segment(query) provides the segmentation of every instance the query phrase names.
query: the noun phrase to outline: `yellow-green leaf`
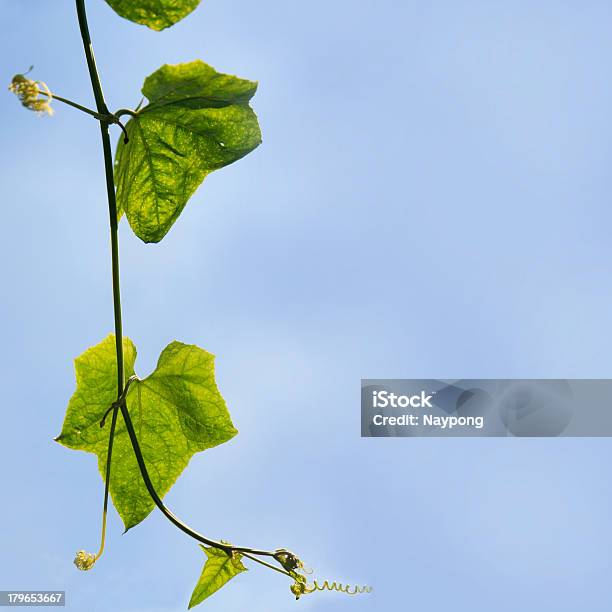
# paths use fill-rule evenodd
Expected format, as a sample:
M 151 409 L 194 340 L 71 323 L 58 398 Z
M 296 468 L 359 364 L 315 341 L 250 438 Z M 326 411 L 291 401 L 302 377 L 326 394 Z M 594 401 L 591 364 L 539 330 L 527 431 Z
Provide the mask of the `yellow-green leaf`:
M 261 143 L 261 135 L 256 115 L 247 104 L 257 89 L 257 83 L 221 73 L 203 62 L 196 61 L 188 64 L 165 65 L 146 79 L 142 92 L 150 102 L 127 123 L 128 143 L 119 140 L 115 166 L 118 208 L 121 215 L 124 211 L 135 234 L 145 242 L 158 242 L 163 238 L 181 213 L 189 199 L 209 173 L 236 161 L 249 153 Z
M 160 496 L 164 496 L 187 465 L 193 454 L 226 442 L 237 433 L 215 381 L 214 356 L 195 345 L 173 342 L 162 352 L 154 373 L 130 386 L 127 405 L 153 485 Z M 77 388 L 69 403 L 61 433 L 56 440 L 69 448 L 97 454 L 99 471 L 105 478 L 109 423 L 101 429 L 100 420 L 117 397 L 115 341 L 112 335 L 99 344 L 89 349 L 75 360 Z M 112 500 L 124 523 L 127 530 L 142 521 L 154 509 L 154 504 L 145 488 L 123 420 L 119 414 L 115 436 L 110 484 Z M 136 350 L 130 339 L 124 340 L 125 379 L 134 374 Z
M 201 575 L 192 594 L 189 604 L 189 610 L 209 597 L 221 588 L 230 580 L 240 573 L 247 571 L 241 560 L 242 556 L 235 553 L 231 556 L 219 549 L 200 546 L 207 556 L 207 560 L 205 564 Z
M 199 4 L 201 0 L 105 0 L 120 16 L 139 24 L 145 25 L 154 30 L 160 31 L 173 25 L 191 13 Z

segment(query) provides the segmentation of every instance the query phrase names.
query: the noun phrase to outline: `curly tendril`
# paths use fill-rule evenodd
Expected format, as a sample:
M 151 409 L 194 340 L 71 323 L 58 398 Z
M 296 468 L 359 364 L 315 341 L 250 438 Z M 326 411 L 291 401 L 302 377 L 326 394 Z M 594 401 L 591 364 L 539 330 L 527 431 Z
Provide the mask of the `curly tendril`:
M 309 585 L 305 574 L 310 574 L 313 570 L 306 570 L 302 561 L 294 554 L 287 550 L 281 549 L 273 556 L 277 561 L 287 572 L 294 581 L 290 588 L 297 601 L 303 595 L 319 591 L 334 591 L 343 593 L 349 595 L 354 595 L 371 593 L 373 589 L 368 586 L 356 586 L 346 585 L 336 582 L 332 582 L 325 580 L 322 584 L 315 580 L 312 585 Z
M 321 585 L 318 581 L 314 580 L 312 587 L 307 587 L 305 593 L 312 593 L 316 591 L 335 591 L 350 595 L 354 595 L 370 593 L 373 591 L 372 587 L 366 586 L 357 586 L 345 585 L 341 583 L 325 581 Z

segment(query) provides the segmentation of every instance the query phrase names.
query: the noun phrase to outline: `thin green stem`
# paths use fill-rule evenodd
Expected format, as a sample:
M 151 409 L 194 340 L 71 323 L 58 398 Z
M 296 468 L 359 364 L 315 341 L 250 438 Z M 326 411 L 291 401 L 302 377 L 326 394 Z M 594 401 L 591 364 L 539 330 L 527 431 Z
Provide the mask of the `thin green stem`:
M 186 525 L 167 508 L 157 493 L 150 478 L 135 430 L 127 406 L 127 402 L 121 402 L 121 409 L 128 433 L 140 470 L 146 488 L 154 502 L 163 514 L 177 527 L 190 536 L 203 544 L 224 550 L 228 555 L 232 552 L 247 553 L 255 555 L 274 557 L 277 553 L 273 551 L 260 550 L 243 547 L 238 547 L 213 540 L 207 538 Z
M 103 148 L 111 233 L 112 275 L 116 348 L 117 358 L 117 383 L 118 390 L 117 397 L 120 397 L 124 387 L 123 346 L 122 339 L 122 322 L 120 292 L 119 266 L 118 227 L 117 211 L 113 167 L 113 158 L 108 125 L 101 121 L 100 125 Z M 97 111 L 100 115 L 106 116 L 110 115 L 103 93 L 99 75 L 97 70 L 93 48 L 88 26 L 85 5 L 85 0 L 76 0 L 77 15 L 88 68 L 95 99 Z
M 41 90 L 38 94 L 46 96 L 51 100 L 56 100 L 72 107 L 92 116 L 100 121 L 109 121 L 114 122 L 114 117 L 110 115 L 106 117 L 95 111 L 68 99 L 51 92 L 51 94 Z
M 138 112 L 130 109 L 119 109 L 114 113 L 114 117 L 119 118 L 122 116 L 127 115 L 131 117 L 136 117 L 138 116 Z
M 109 413 L 110 413 L 121 406 L 121 404 L 125 402 L 130 388 L 133 383 L 140 380 L 137 375 L 134 374 L 128 378 L 126 385 L 117 401 L 113 403 L 103 416 L 100 422 L 100 427 L 103 428 Z
M 122 129 L 124 136 L 124 142 L 126 145 L 129 141 L 128 133 L 126 128 L 119 118 L 123 115 L 128 114 L 135 118 L 136 113 L 127 109 L 122 109 L 115 114 L 107 114 L 105 115 L 58 95 L 42 90 L 38 94 L 46 96 L 51 100 L 56 100 L 72 107 L 92 116 L 103 124 L 107 125 L 116 124 Z
M 248 553 L 243 551 L 241 554 L 245 557 L 249 559 L 285 575 L 292 578 L 290 573 L 282 569 L 255 557 Z
M 109 438 L 106 463 L 105 486 L 102 521 L 101 540 L 100 547 L 96 555 L 96 560 L 100 558 L 104 551 L 106 535 L 106 528 L 108 509 L 109 490 L 110 482 L 110 477 L 114 436 L 118 414 L 118 410 L 113 410 L 113 414 L 110 428 L 111 434 Z
M 89 30 L 85 5 L 85 0 L 76 0 L 76 6 L 80 31 L 84 47 L 87 64 L 91 82 L 98 111 L 102 114 L 109 114 L 105 101 L 99 75 L 97 69 L 94 52 Z
M 110 224 L 112 267 L 112 278 L 117 367 L 117 398 L 121 397 L 124 386 L 124 365 L 120 292 L 118 229 L 117 209 L 113 169 L 113 161 L 108 122 L 100 121 L 100 126 L 103 149 Z M 102 116 L 108 116 L 109 112 L 104 97 L 97 69 L 88 26 L 84 0 L 76 0 L 76 8 L 81 36 L 98 114 Z M 97 556 L 103 553 L 106 529 L 106 521 L 110 486 L 112 451 L 118 412 L 118 406 L 114 408 L 109 435 L 105 483 L 102 535 L 100 551 Z

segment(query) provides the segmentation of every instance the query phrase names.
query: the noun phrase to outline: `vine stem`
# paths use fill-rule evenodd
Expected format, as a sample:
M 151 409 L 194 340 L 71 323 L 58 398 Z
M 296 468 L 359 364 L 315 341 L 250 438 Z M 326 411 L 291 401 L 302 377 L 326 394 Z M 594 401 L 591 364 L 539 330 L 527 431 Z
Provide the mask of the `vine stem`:
M 118 219 L 114 179 L 112 151 L 108 123 L 100 121 L 100 126 L 103 150 L 109 213 L 111 245 L 112 269 L 112 279 L 117 368 L 117 399 L 122 396 L 124 385 L 124 365 L 122 320 L 120 290 L 118 229 Z M 88 26 L 85 4 L 85 0 L 75 0 L 79 26 L 97 111 L 100 116 L 106 116 L 110 114 L 106 104 L 97 68 Z M 104 550 L 110 481 L 112 452 L 118 412 L 118 405 L 113 411 L 107 453 L 101 543 L 96 559 L 100 557 Z
M 107 456 L 101 544 L 96 560 L 101 555 L 104 549 L 111 469 L 112 452 L 118 412 L 121 411 L 143 480 L 151 498 L 163 514 L 177 527 L 201 543 L 223 550 L 230 555 L 235 552 L 240 553 L 272 569 L 291 577 L 290 573 L 254 557 L 253 555 L 271 557 L 280 563 L 278 555 L 288 551 L 269 551 L 238 547 L 209 539 L 187 526 L 170 511 L 163 503 L 152 484 L 127 406 L 127 388 L 125 384 L 119 264 L 118 223 L 112 152 L 109 130 L 109 122 L 103 119 L 111 116 L 118 117 L 124 114 L 135 115 L 134 111 L 122 109 L 112 116 L 106 104 L 96 64 L 86 15 L 85 0 L 75 0 L 80 31 L 100 125 L 103 149 L 109 213 L 112 263 L 112 279 L 117 368 L 117 400 L 112 407 L 112 418 L 109 436 Z M 128 385 L 137 377 L 133 376 L 128 380 Z M 102 426 L 107 415 L 103 415 Z
M 127 407 L 126 396 L 124 396 L 121 401 L 117 402 L 120 406 L 123 417 L 126 425 L 126 429 L 132 445 L 144 483 L 149 494 L 160 511 L 178 528 L 196 540 L 204 544 L 223 550 L 228 554 L 235 552 L 242 554 L 265 556 L 276 558 L 278 551 L 268 551 L 235 546 L 207 538 L 186 525 L 167 508 L 157 493 L 151 481 L 134 427 Z M 289 575 L 288 573 L 272 566 L 276 570 Z M 127 383 L 138 377 L 134 376 Z

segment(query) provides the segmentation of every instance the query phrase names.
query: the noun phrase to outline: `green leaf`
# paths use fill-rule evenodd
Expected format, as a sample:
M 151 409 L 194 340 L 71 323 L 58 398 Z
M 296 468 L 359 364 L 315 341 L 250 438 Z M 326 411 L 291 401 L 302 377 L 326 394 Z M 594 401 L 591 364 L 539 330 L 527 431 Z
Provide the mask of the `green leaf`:
M 192 594 L 189 604 L 189 610 L 197 605 L 223 587 L 226 583 L 237 575 L 248 570 L 241 561 L 242 555 L 236 554 L 232 557 L 223 551 L 219 549 L 200 546 L 208 558 L 205 564 L 201 575 Z
M 145 25 L 154 30 L 160 31 L 173 25 L 191 13 L 199 4 L 201 0 L 105 0 L 120 16 L 140 24 Z
M 256 115 L 247 104 L 257 90 L 257 83 L 217 72 L 204 62 L 196 61 L 188 64 L 165 65 L 147 78 L 141 91 L 149 101 L 126 125 L 129 138 L 127 146 L 120 138 L 116 155 L 115 170 L 119 214 L 125 213 L 135 234 L 145 242 L 159 242 L 167 233 L 182 211 L 191 196 L 209 173 L 236 161 L 255 149 L 261 142 L 261 135 Z
M 224 443 L 236 434 L 225 403 L 215 383 L 214 356 L 200 348 L 174 341 L 163 350 L 154 373 L 132 384 L 127 399 L 127 405 L 153 485 L 161 498 L 169 490 L 195 453 Z M 101 343 L 89 349 L 75 360 L 77 388 L 69 403 L 61 433 L 56 440 L 69 448 L 97 454 L 100 473 L 104 479 L 105 473 L 110 418 L 103 429 L 99 424 L 106 411 L 117 398 L 117 382 L 115 344 L 114 336 L 110 335 Z M 113 502 L 127 530 L 142 521 L 155 508 L 142 480 L 122 416 L 118 416 L 112 460 L 110 491 Z M 134 373 L 136 349 L 127 337 L 124 342 L 125 380 Z

